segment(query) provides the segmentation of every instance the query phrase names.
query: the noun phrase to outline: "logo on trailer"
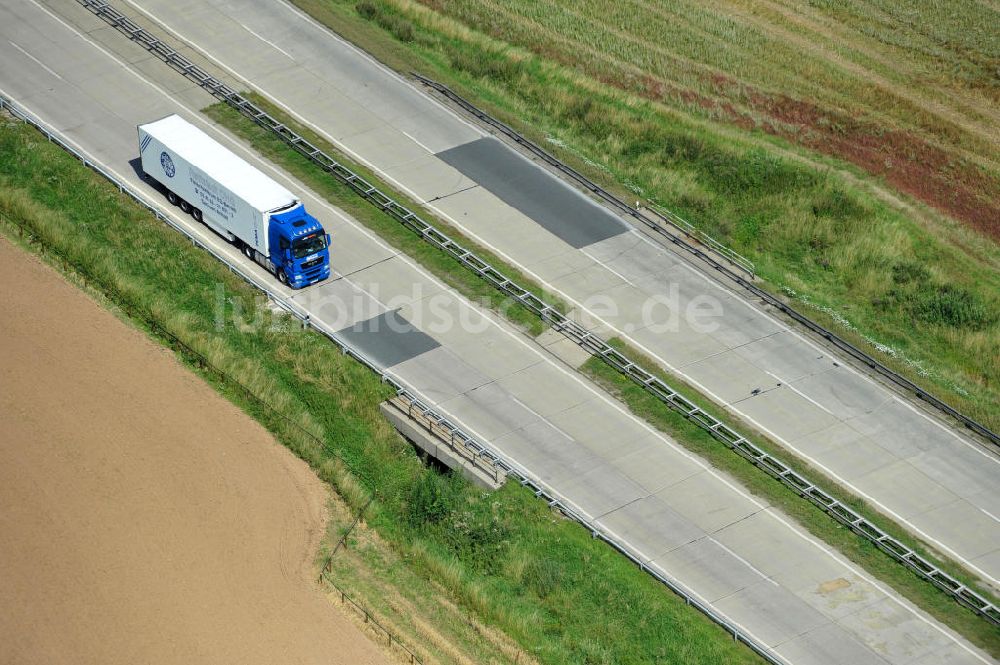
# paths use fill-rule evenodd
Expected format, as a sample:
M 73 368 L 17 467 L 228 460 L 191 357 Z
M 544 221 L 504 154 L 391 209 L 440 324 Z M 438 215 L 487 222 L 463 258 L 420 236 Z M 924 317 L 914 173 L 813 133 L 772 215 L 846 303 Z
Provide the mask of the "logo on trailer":
M 169 155 L 165 151 L 161 153 L 160 160 L 161 165 L 164 171 L 167 176 L 172 178 L 175 174 L 176 170 L 173 162 Z

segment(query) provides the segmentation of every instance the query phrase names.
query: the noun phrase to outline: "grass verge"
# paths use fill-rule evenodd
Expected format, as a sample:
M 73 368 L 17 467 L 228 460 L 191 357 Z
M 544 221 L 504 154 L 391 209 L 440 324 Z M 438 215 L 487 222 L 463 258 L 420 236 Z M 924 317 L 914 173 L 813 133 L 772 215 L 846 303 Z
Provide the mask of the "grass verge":
M 521 28 L 516 11 L 530 12 L 549 3 L 519 3 L 499 9 L 510 20 L 469 22 L 476 12 L 496 10 L 496 3 L 421 3 L 405 0 L 294 0 L 302 9 L 389 65 L 404 72 L 414 69 L 440 80 L 550 149 L 592 178 L 629 199 L 638 195 L 667 206 L 755 261 L 767 289 L 808 306 L 821 321 L 934 394 L 993 429 L 1000 429 L 1000 362 L 1000 249 L 995 242 L 898 193 L 855 165 L 812 152 L 779 135 L 737 126 L 669 105 L 659 94 L 650 96 L 619 81 L 642 81 L 641 76 L 603 78 L 551 36 L 548 44 L 524 41 L 512 33 Z M 918 164 L 931 161 L 917 148 L 905 142 L 882 147 L 873 154 L 883 161 L 913 158 Z M 879 128 L 863 131 L 858 140 L 884 142 L 892 130 Z M 956 164 L 951 182 L 958 187 L 962 165 Z M 740 90 L 740 81 L 727 81 L 726 89 Z M 706 36 L 694 29 L 688 37 L 695 41 Z M 827 117 L 825 128 L 841 126 Z M 709 20 L 705 12 L 698 12 L 698 21 Z M 606 44 L 588 44 L 597 51 Z
M 26 125 L 0 118 L 0 210 L 8 221 L 2 230 L 86 285 L 136 326 L 177 351 L 180 358 L 221 393 L 267 427 L 281 442 L 306 461 L 356 509 L 376 487 L 380 498 L 369 507 L 367 522 L 392 548 L 398 566 L 424 585 L 428 597 L 438 594 L 484 625 L 505 633 L 536 660 L 545 663 L 622 662 L 751 663 L 757 658 L 711 622 L 582 529 L 553 513 L 522 487 L 510 485 L 490 495 L 424 467 L 412 449 L 379 414 L 378 403 L 386 397 L 386 387 L 366 369 L 345 356 L 319 334 L 299 328 L 271 312 L 259 295 L 207 254 L 200 251 Z M 515 662 L 515 658 L 496 651 L 489 657 L 496 662 Z M 202 358 L 224 373 L 213 372 Z
M 705 432 L 672 411 L 594 357 L 584 365 L 584 372 L 622 399 L 637 414 L 669 434 L 681 444 L 739 479 L 746 487 L 793 517 L 802 526 L 881 580 L 894 587 L 915 603 L 977 644 L 1000 652 L 1000 643 L 990 646 L 991 627 L 979 617 L 959 606 L 932 585 L 911 573 L 866 541 L 838 525 L 833 519 L 725 448 Z M 420 262 L 468 296 L 483 298 L 482 288 L 498 293 L 490 286 L 442 252 L 418 239 L 413 233 L 357 196 L 271 133 L 221 102 L 204 110 L 212 118 L 248 142 L 265 157 L 296 176 L 329 201 L 364 216 L 363 223 L 402 251 L 415 256 Z M 756 444 L 803 472 L 899 540 L 913 544 L 912 536 L 806 462 L 759 435 L 752 438 Z M 281 121 L 339 160 L 344 156 L 335 148 L 312 134 L 256 95 L 253 99 Z M 929 553 L 926 547 L 917 546 L 918 552 L 974 589 L 977 585 L 957 564 Z M 646 368 L 656 368 L 656 363 L 615 339 L 611 343 Z M 733 417 L 703 398 L 696 400 L 705 411 L 734 426 Z M 515 322 L 530 329 L 523 316 L 535 317 L 524 309 L 504 307 L 506 314 L 517 311 Z M 490 257 L 495 266 L 511 275 L 518 273 L 496 257 Z M 364 175 L 381 188 L 383 184 L 376 175 L 366 171 Z M 668 383 L 680 387 L 677 378 L 658 372 Z M 696 390 L 687 386 L 686 395 L 699 395 Z M 404 197 L 399 198 L 406 206 L 411 203 Z M 737 427 L 747 432 L 745 423 Z M 427 218 L 439 223 L 430 213 Z

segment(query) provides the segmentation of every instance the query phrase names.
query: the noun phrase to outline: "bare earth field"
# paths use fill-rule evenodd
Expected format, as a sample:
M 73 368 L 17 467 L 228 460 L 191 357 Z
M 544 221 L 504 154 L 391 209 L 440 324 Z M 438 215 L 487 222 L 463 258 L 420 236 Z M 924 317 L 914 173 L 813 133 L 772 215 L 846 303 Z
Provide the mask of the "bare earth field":
M 264 430 L 185 369 L 170 354 L 115 318 L 39 261 L 0 238 L 0 504 L 0 663 L 290 663 L 358 664 L 387 662 L 381 652 L 345 617 L 336 612 L 312 581 L 312 560 L 324 527 L 326 488 L 311 471 Z

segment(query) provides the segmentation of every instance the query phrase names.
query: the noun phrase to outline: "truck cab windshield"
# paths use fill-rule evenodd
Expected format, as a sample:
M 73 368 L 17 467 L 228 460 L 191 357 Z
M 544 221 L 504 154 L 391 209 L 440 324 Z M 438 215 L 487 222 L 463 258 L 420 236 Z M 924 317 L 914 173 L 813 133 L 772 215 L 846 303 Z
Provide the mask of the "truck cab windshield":
M 320 251 L 326 247 L 326 241 L 325 234 L 317 232 L 295 240 L 292 244 L 292 252 L 294 257 L 300 259 Z

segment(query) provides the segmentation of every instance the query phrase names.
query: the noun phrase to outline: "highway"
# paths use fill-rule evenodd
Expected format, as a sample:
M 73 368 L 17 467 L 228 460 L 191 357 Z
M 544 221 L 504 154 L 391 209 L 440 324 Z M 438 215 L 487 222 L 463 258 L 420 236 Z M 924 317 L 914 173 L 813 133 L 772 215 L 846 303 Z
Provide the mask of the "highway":
M 0 90 L 56 129 L 103 166 L 147 193 L 150 201 L 167 208 L 162 196 L 142 181 L 132 165 L 137 155 L 135 125 L 176 111 L 297 192 L 334 237 L 332 263 L 337 274 L 328 283 L 292 294 L 317 320 L 338 331 L 406 385 L 469 431 L 518 463 L 553 492 L 618 536 L 646 561 L 676 579 L 790 663 L 980 663 L 990 659 L 795 526 L 784 517 L 632 415 L 540 345 L 489 312 L 478 309 L 341 212 L 261 160 L 197 113 L 212 99 L 75 3 L 63 1 L 45 7 L 33 0 L 11 0 L 0 8 Z M 249 270 L 257 270 L 218 237 L 172 208 L 169 213 L 206 243 Z M 444 313 L 469 322 L 466 327 L 437 325 Z M 478 130 L 463 123 L 469 139 Z M 427 99 L 412 90 L 413 99 Z
M 956 560 L 993 589 L 1000 589 L 1000 457 L 866 375 L 751 302 L 745 300 L 501 143 L 284 2 L 124 0 L 121 6 L 173 33 L 182 43 L 194 46 L 221 69 L 277 102 L 284 109 L 572 305 L 581 321 L 608 336 L 620 337 L 760 431 L 803 458 L 935 548 Z M 718 304 L 717 328 L 706 333 L 677 312 L 699 302 Z

